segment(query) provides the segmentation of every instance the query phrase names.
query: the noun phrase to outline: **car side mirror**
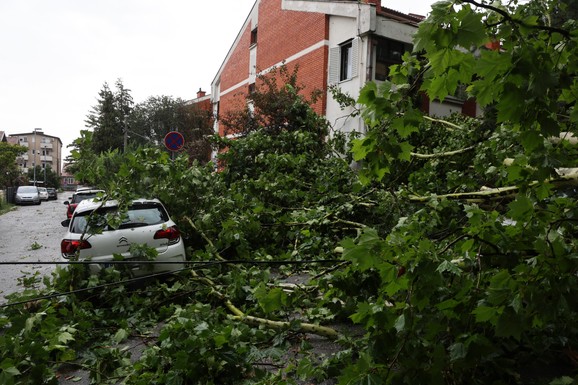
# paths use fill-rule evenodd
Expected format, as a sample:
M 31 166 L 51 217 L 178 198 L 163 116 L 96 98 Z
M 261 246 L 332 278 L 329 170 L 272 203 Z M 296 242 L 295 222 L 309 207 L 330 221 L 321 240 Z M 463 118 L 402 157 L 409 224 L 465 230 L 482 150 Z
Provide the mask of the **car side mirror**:
M 64 227 L 68 227 L 70 223 L 71 220 L 69 219 L 65 219 L 67 220 L 63 220 L 61 223 L 62 226 Z

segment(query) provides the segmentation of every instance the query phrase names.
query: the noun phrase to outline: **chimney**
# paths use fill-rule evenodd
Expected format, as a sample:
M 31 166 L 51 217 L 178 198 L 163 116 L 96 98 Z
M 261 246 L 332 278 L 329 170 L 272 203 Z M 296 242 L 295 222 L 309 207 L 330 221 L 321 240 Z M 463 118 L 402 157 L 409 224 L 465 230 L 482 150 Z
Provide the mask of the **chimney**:
M 206 94 L 205 90 L 204 92 L 200 87 L 199 90 L 197 92 L 197 98 L 201 98 L 205 96 Z

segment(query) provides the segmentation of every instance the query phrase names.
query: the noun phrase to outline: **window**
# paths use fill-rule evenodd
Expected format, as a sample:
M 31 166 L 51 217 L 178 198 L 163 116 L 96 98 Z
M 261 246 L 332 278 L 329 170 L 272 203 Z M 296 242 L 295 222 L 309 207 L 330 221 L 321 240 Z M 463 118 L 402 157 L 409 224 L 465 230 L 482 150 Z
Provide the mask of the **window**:
M 345 42 L 336 47 L 330 48 L 329 69 L 329 84 L 335 84 L 339 82 L 349 80 L 356 77 L 358 74 L 358 61 L 359 39 L 355 38 Z
M 118 229 L 139 227 L 159 224 L 168 221 L 169 217 L 165 210 L 159 205 L 147 203 L 129 207 L 126 213 L 119 211 L 117 207 L 112 207 L 100 208 L 93 211 L 88 210 L 75 215 L 72 221 L 71 232 L 81 234 L 88 231 L 90 228 L 97 229 L 104 231 L 113 231 Z
M 252 46 L 257 44 L 258 29 L 256 28 L 251 31 L 250 43 L 251 45 Z
M 340 46 L 340 75 L 339 80 L 341 81 L 352 78 L 352 45 L 351 41 Z
M 387 79 L 389 75 L 389 66 L 402 63 L 402 56 L 407 51 L 411 51 L 411 45 L 401 42 L 388 39 L 377 39 L 375 46 L 375 55 L 376 59 L 375 68 L 375 79 L 378 80 L 383 81 Z

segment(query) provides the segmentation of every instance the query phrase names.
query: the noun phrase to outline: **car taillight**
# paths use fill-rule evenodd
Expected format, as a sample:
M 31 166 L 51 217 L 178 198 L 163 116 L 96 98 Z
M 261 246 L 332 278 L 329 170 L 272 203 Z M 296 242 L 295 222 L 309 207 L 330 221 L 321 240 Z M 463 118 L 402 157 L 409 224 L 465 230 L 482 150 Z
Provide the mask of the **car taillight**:
M 72 257 L 76 254 L 77 250 L 87 249 L 92 247 L 90 243 L 86 240 L 67 240 L 65 239 L 61 241 L 61 253 L 64 258 L 68 258 Z
M 68 206 L 67 213 L 67 217 L 70 218 L 71 218 L 78 204 L 69 204 Z
M 168 239 L 169 243 L 169 245 L 178 243 L 180 239 L 180 232 L 177 228 L 176 226 L 172 226 L 165 229 L 158 230 L 154 235 L 154 239 Z

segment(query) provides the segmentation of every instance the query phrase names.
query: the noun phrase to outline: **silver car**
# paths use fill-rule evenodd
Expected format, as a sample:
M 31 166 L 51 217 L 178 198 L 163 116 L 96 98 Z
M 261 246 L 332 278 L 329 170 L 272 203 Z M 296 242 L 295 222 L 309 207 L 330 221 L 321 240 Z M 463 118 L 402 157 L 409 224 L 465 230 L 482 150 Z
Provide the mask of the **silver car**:
M 88 266 L 91 274 L 98 274 L 102 270 L 113 265 L 109 262 L 118 260 L 120 255 L 124 261 L 135 261 L 127 265 L 123 263 L 122 268 L 128 269 L 133 276 L 149 275 L 153 273 L 176 271 L 184 268 L 185 254 L 185 247 L 179 230 L 160 201 L 156 199 L 139 199 L 132 202 L 126 211 L 120 210 L 117 202 L 112 200 L 102 201 L 95 199 L 88 199 L 79 203 L 71 218 L 61 223 L 69 228 L 61 242 L 61 249 L 62 257 L 66 260 L 93 261 Z M 139 264 L 143 259 L 135 254 L 132 245 L 144 245 L 156 250 L 154 261 L 159 263 L 149 264 Z
M 14 200 L 17 205 L 30 204 L 34 204 L 39 205 L 41 204 L 41 200 L 39 192 L 38 187 L 34 186 L 19 186 L 14 196 Z

